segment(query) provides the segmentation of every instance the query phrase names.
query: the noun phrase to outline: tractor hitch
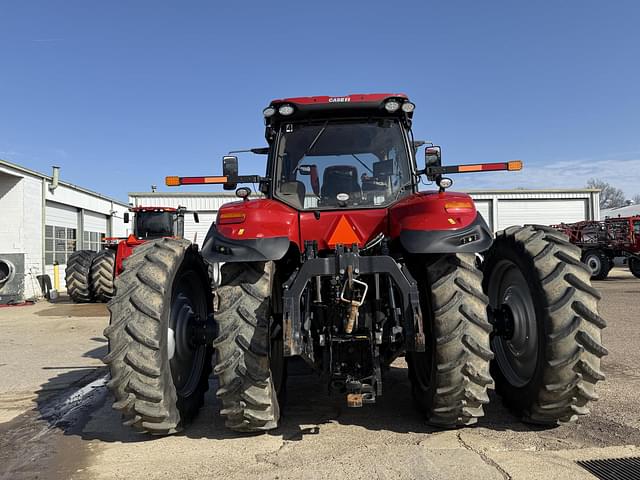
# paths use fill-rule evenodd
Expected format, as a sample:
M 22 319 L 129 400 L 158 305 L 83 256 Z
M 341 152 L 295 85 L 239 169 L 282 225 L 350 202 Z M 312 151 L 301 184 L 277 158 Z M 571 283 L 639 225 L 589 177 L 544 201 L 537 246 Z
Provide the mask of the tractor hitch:
M 425 345 L 422 327 L 422 315 L 416 281 L 409 272 L 406 266 L 399 265 L 392 257 L 385 255 L 360 255 L 357 246 L 350 251 L 338 244 L 335 255 L 319 258 L 309 253 L 301 265 L 284 284 L 283 303 L 284 356 L 302 355 L 312 359 L 312 343 L 307 337 L 307 333 L 303 327 L 308 323 L 301 308 L 301 299 L 308 284 L 317 277 L 327 277 L 340 280 L 351 271 L 354 276 L 382 274 L 387 275 L 398 289 L 401 302 L 398 309 L 407 351 L 424 351 Z

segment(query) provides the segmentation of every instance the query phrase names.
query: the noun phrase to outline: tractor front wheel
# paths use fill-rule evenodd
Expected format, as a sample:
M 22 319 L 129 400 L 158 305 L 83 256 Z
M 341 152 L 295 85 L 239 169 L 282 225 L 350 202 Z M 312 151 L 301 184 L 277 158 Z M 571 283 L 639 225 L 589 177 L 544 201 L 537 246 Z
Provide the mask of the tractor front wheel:
M 486 390 L 494 385 L 490 373 L 490 362 L 493 357 L 490 347 L 490 333 L 493 329 L 487 318 L 487 297 L 482 291 L 482 272 L 477 268 L 474 254 L 442 255 L 423 270 L 414 272 L 419 283 L 421 304 L 426 338 L 431 340 L 424 353 L 407 352 L 406 358 L 415 402 L 431 425 L 448 428 L 473 424 L 484 414 L 482 406 L 490 401 Z
M 67 262 L 65 273 L 66 287 L 69 297 L 76 303 L 88 303 L 93 302 L 94 298 L 90 280 L 90 272 L 93 261 L 96 256 L 96 252 L 89 250 L 80 250 L 71 254 Z
M 600 368 L 600 358 L 608 353 L 601 341 L 601 332 L 606 323 L 598 314 L 597 305 L 600 295 L 590 284 L 591 270 L 580 261 L 580 249 L 569 242 L 567 237 L 556 230 L 542 226 L 515 226 L 498 233 L 495 242 L 485 257 L 484 268 L 484 288 L 495 316 L 496 332 L 491 343 L 496 358 L 492 364 L 492 375 L 496 382 L 496 389 L 508 406 L 525 421 L 536 424 L 553 425 L 588 413 L 587 404 L 596 398 L 595 383 L 605 378 Z
M 280 415 L 278 395 L 284 387 L 285 373 L 282 344 L 282 328 L 274 321 L 271 305 L 274 266 L 273 262 L 251 262 L 247 263 L 227 263 L 221 267 L 221 284 L 217 291 L 219 303 L 215 318 L 219 332 L 214 344 L 217 360 L 214 372 L 218 377 L 219 385 L 217 395 L 222 401 L 221 415 L 226 416 L 226 426 L 233 430 L 244 432 L 269 430 L 277 427 Z
M 111 379 L 108 384 L 115 397 L 114 409 L 123 413 L 124 424 L 145 432 L 162 435 L 178 432 L 193 419 L 202 405 L 212 367 L 212 348 L 206 340 L 212 302 L 206 264 L 190 241 L 164 238 L 145 243 L 135 248 L 131 256 L 125 260 L 123 273 L 116 278 L 116 294 L 108 306 L 111 313 L 110 324 L 104 332 L 109 341 L 109 353 L 103 360 L 110 367 Z

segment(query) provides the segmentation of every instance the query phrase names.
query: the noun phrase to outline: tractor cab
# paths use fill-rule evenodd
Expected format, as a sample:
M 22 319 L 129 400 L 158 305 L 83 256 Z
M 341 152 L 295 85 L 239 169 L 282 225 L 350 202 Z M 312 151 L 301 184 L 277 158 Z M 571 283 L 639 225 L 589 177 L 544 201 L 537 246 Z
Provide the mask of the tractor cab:
M 186 211 L 185 207 L 172 208 L 168 207 L 132 207 L 129 212 L 134 213 L 133 226 L 133 234 L 137 240 L 148 240 L 166 237 L 173 237 L 182 238 L 184 234 L 184 215 Z M 129 223 L 129 214 L 125 213 L 125 223 Z
M 410 142 L 411 117 L 414 107 L 404 95 L 389 95 L 379 99 L 377 95 L 327 98 L 326 102 L 312 101 L 315 97 L 274 101 L 264 112 L 266 123 L 266 137 L 271 146 L 267 175 L 271 178 L 273 196 L 298 210 L 318 210 L 379 208 L 387 206 L 416 190 L 414 151 Z

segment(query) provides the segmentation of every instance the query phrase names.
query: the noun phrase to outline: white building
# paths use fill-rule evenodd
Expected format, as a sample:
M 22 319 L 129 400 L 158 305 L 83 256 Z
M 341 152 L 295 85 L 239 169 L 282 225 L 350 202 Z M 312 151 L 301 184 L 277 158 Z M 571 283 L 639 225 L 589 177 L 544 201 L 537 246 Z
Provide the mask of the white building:
M 97 193 L 57 179 L 57 173 L 52 176 L 33 171 L 0 159 L 0 304 L 25 299 L 36 298 L 42 295 L 44 286 L 54 284 L 53 268 L 54 262 L 58 262 L 60 287 L 65 288 L 64 276 L 67 258 L 73 251 L 81 249 L 99 250 L 101 237 L 108 236 L 125 236 L 128 232 L 123 220 L 123 214 L 128 208 L 127 204 Z
M 623 217 L 636 216 L 640 215 L 640 204 L 635 204 L 631 205 L 608 209 L 603 209 L 601 213 L 602 218 L 612 218 Z
M 567 223 L 600 218 L 599 203 L 599 190 L 587 189 L 545 190 L 519 190 L 481 190 L 467 192 L 474 198 L 477 208 L 494 231 L 518 224 L 540 224 L 549 225 L 563 222 Z M 135 206 L 185 207 L 190 211 L 198 211 L 201 223 L 195 224 L 191 215 L 185 216 L 185 237 L 193 242 L 202 244 L 209 227 L 215 220 L 218 209 L 225 203 L 239 200 L 233 192 L 210 192 L 204 193 L 182 192 L 137 192 L 129 194 L 129 202 Z
M 562 223 L 570 223 L 585 220 L 600 220 L 599 197 L 599 190 L 592 189 L 532 190 L 516 189 L 514 190 L 479 190 L 467 192 L 474 198 L 477 208 L 494 231 L 501 230 L 512 225 L 535 224 L 550 225 Z

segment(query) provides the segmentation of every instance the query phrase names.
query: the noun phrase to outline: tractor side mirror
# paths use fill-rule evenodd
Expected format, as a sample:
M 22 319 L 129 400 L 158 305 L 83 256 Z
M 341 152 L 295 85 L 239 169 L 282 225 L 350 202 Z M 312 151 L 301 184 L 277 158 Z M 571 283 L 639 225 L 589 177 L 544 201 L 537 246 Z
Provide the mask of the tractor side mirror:
M 199 216 L 198 212 L 193 212 L 194 221 L 195 223 L 199 223 Z
M 235 156 L 223 156 L 223 175 L 230 178 L 234 178 L 238 176 L 238 158 Z M 223 183 L 223 190 L 236 190 L 237 184 L 235 183 Z
M 425 150 L 425 167 L 427 168 L 437 166 L 441 166 L 441 146 L 428 146 Z
M 129 212 L 125 212 L 123 215 L 123 222 L 125 223 L 129 223 L 130 219 Z

